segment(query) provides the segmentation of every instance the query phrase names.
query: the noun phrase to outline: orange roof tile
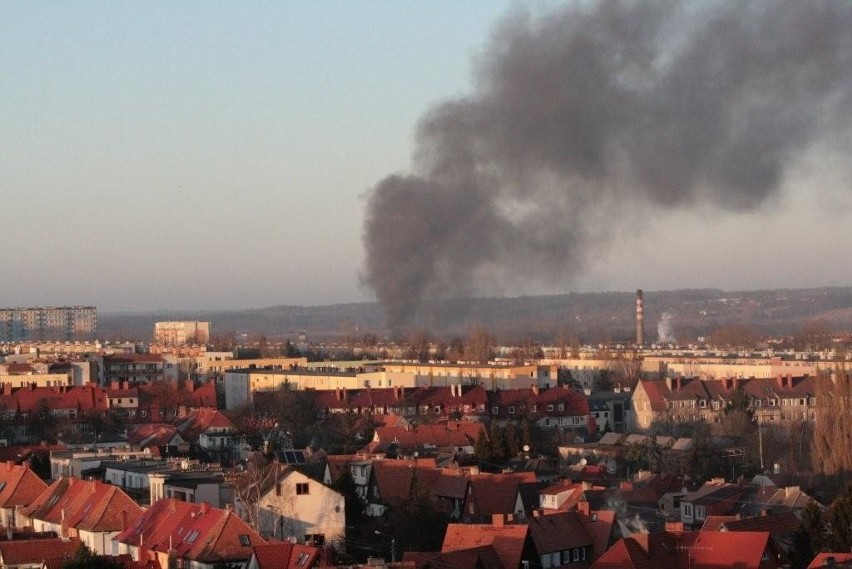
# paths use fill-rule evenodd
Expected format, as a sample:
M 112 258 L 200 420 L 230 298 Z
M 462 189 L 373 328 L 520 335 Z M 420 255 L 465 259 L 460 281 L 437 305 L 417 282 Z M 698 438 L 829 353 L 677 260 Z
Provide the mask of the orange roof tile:
M 28 467 L 15 465 L 11 462 L 0 463 L 0 501 L 0 508 L 11 508 L 16 506 L 23 507 L 32 503 L 48 486 Z
M 505 568 L 515 568 L 520 566 L 524 547 L 529 537 L 529 527 L 525 525 L 512 525 L 498 526 L 479 524 L 449 524 L 445 536 L 441 551 L 443 553 L 469 549 L 491 545 Z
M 83 543 L 77 538 L 64 539 L 60 538 L 52 539 L 41 539 L 10 541 L 0 541 L 0 561 L 3 567 L 11 567 L 19 565 L 36 564 L 44 561 L 49 558 L 61 558 L 66 559 L 72 556 Z

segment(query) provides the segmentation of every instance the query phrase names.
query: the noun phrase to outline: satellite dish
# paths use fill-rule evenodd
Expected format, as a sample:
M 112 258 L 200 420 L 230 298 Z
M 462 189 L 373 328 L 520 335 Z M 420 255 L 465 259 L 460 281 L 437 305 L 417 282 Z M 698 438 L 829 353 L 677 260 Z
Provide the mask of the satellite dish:
M 525 444 L 523 447 L 523 451 L 525 452 L 529 452 L 530 448 L 530 446 Z
M 587 465 L 587 460 L 586 458 L 582 458 L 579 462 L 580 465 L 583 466 Z

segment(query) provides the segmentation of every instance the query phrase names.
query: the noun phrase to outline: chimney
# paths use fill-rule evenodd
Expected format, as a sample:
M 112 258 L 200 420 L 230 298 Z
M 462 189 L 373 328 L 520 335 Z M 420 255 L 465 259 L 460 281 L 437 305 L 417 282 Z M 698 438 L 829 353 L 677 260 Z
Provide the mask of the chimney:
M 678 376 L 675 378 L 676 384 L 676 390 L 679 391 L 682 389 L 682 379 L 684 379 L 680 376 Z
M 635 340 L 638 347 L 644 346 L 644 307 L 643 292 L 640 288 L 636 293 L 636 334 Z
M 589 517 L 591 512 L 590 505 L 588 501 L 581 501 L 577 503 L 577 511 L 581 514 L 585 516 Z
M 787 387 L 791 389 L 793 388 L 793 378 L 791 374 L 787 374 L 786 378 L 787 380 Z
M 11 395 L 12 389 L 12 384 L 9 382 L 4 382 L 3 385 L 3 396 L 7 396 Z
M 782 374 L 778 374 L 776 378 L 776 382 L 779 389 L 784 387 L 785 385 L 785 379 L 783 375 Z
M 531 388 L 533 394 L 537 396 L 540 394 L 540 389 L 538 385 L 537 384 L 533 384 Z
M 737 377 L 735 376 L 732 381 L 733 383 L 733 389 L 736 390 L 739 388 L 739 377 Z
M 505 521 L 504 514 L 500 513 L 492 514 L 492 527 L 504 527 Z
M 683 522 L 665 522 L 665 531 L 671 533 L 681 533 L 684 531 L 684 527 Z
M 6 462 L 7 468 L 10 472 L 12 470 L 15 464 L 15 462 L 11 460 L 7 460 Z
M 673 391 L 674 386 L 673 383 L 673 378 L 667 376 L 665 380 L 666 381 L 666 385 L 669 391 Z

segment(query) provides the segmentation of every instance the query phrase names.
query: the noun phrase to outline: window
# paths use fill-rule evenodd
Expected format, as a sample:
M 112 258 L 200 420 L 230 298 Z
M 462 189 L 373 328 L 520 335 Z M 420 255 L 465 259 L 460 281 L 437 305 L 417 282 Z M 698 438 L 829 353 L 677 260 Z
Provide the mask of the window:
M 247 547 L 251 546 L 251 543 L 249 535 L 245 534 L 240 534 L 239 537 L 240 544 L 245 547 Z
M 185 540 L 188 543 L 192 544 L 199 537 L 200 533 L 198 530 L 192 530 L 187 536 Z
M 307 483 L 297 483 L 296 486 L 296 494 L 299 495 L 305 495 L 309 494 L 309 484 Z
M 515 412 L 515 407 L 513 406 L 509 406 L 508 411 L 509 414 L 514 414 Z
M 696 518 L 697 519 L 704 519 L 706 515 L 705 508 L 704 506 L 696 506 L 695 510 Z
M 553 404 L 549 404 L 547 407 L 547 411 L 551 412 L 555 409 L 554 408 Z
M 577 548 L 573 549 L 573 561 L 576 562 L 580 560 L 580 549 L 575 549 Z
M 492 414 L 498 414 L 499 409 L 497 406 L 493 406 L 491 410 Z
M 276 483 L 275 490 L 275 494 L 280 497 L 282 494 L 282 488 L 281 483 Z
M 306 553 L 301 553 L 297 559 L 296 564 L 296 566 L 302 566 L 306 565 L 307 562 L 310 557 L 310 554 Z
M 558 411 L 560 412 L 564 411 L 565 407 L 564 404 L 560 403 L 559 405 L 558 403 Z

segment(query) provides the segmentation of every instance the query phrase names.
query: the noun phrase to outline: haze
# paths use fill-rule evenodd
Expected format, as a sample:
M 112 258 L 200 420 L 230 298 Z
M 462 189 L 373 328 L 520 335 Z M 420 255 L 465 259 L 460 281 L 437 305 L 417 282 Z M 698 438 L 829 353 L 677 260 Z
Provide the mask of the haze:
M 0 306 L 95 304 L 102 310 L 223 309 L 288 304 L 328 304 L 375 299 L 363 283 L 365 197 L 386 175 L 411 172 L 415 127 L 428 110 L 443 101 L 465 96 L 476 88 L 476 64 L 497 24 L 517 7 L 505 2 L 376 2 L 188 3 L 4 3 L 0 11 L 0 243 Z M 476 284 L 476 293 L 504 295 L 577 291 L 715 287 L 738 289 L 850 285 L 852 270 L 844 248 L 852 215 L 848 166 L 849 130 L 843 130 L 798 155 L 779 191 L 753 209 L 721 213 L 715 206 L 684 210 L 637 209 L 640 225 L 618 218 L 607 220 L 607 239 L 572 278 L 517 278 Z

